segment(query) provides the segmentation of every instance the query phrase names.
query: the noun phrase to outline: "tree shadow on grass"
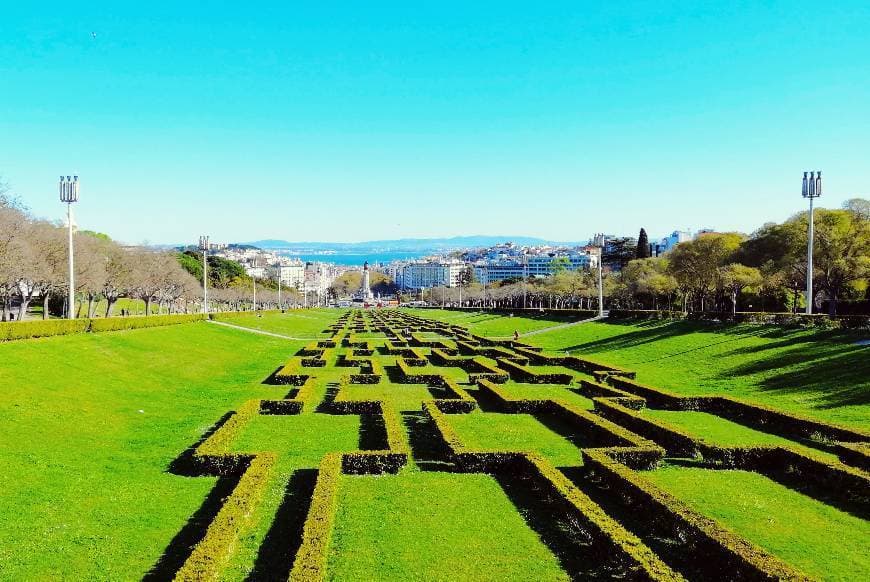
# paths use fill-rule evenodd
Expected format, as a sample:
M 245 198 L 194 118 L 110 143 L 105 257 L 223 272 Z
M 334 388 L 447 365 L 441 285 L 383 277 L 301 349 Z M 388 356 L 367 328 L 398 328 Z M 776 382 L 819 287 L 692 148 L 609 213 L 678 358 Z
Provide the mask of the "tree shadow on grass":
M 272 523 L 259 549 L 253 569 L 247 578 L 248 581 L 271 580 L 287 580 L 295 558 L 301 543 L 304 524 L 309 510 L 318 473 L 317 469 L 299 469 L 294 472 L 286 484 L 282 500 L 276 512 Z
M 720 375 L 725 378 L 763 376 L 757 384 L 757 389 L 763 392 L 810 395 L 819 401 L 818 408 L 827 409 L 845 406 L 870 405 L 870 351 L 861 346 L 850 346 L 834 356 L 818 351 L 811 344 L 776 356 L 768 357 L 734 367 Z

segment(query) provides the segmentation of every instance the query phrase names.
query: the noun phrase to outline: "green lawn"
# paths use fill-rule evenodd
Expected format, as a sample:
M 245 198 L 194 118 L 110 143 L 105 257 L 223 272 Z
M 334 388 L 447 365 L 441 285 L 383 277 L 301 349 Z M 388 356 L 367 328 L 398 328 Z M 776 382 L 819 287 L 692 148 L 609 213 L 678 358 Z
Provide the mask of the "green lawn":
M 316 469 L 325 453 L 357 450 L 359 446 L 360 417 L 353 415 L 330 415 L 305 412 L 299 415 L 279 416 L 256 416 L 245 427 L 231 446 L 231 450 L 242 452 L 271 451 L 279 454 L 276 470 L 264 494 L 263 500 L 254 513 L 251 526 L 241 538 L 229 566 L 223 573 L 223 580 L 246 580 L 253 574 L 266 578 L 276 575 L 278 570 L 289 570 L 291 556 L 282 555 L 276 543 L 268 541 L 273 523 L 287 521 L 293 505 L 303 503 L 303 495 L 298 485 L 312 469 Z M 296 515 L 300 523 L 304 515 Z
M 65 336 L 0 344 L 0 376 L 5 393 L 0 402 L 0 462 L 8 469 L 0 474 L 0 579 L 90 578 L 97 572 L 105 579 L 137 579 L 156 562 L 166 546 L 208 494 L 214 479 L 178 477 L 165 471 L 171 460 L 193 443 L 225 413 L 252 397 L 278 397 L 287 390 L 260 384 L 272 371 L 302 344 L 201 323 L 133 331 Z
M 643 409 L 641 415 L 666 423 L 706 442 L 721 446 L 727 446 L 782 445 L 795 447 L 811 455 L 826 457 L 830 460 L 837 460 L 837 456 L 776 435 L 765 433 L 708 413 L 693 411 L 675 411 Z
M 870 338 L 867 333 L 775 328 L 771 326 L 723 325 L 688 322 L 601 323 L 592 322 L 531 336 L 525 341 L 551 350 L 586 355 L 592 359 L 636 371 L 640 382 L 686 394 L 717 394 L 734 396 L 827 421 L 870 430 L 870 346 L 857 345 L 857 340 Z
M 472 333 L 489 337 L 511 337 L 516 330 L 521 334 L 550 327 L 577 320 L 576 316 L 565 316 L 541 314 L 529 315 L 518 315 L 512 316 L 481 311 L 459 311 L 435 309 L 408 309 L 407 312 L 412 313 L 421 317 L 443 321 L 467 327 Z
M 511 381 L 499 386 L 500 390 L 510 397 L 516 399 L 527 399 L 531 400 L 548 399 L 559 400 L 591 410 L 593 406 L 592 400 L 578 393 L 574 390 L 565 385 L 537 384 L 527 384 Z
M 449 416 L 449 421 L 462 441 L 467 447 L 486 450 L 537 452 L 547 458 L 556 466 L 575 466 L 581 464 L 580 451 L 575 445 L 550 429 L 533 416 L 526 414 L 505 414 L 475 411 L 469 414 L 455 414 Z
M 719 521 L 726 527 L 815 578 L 829 580 L 870 580 L 870 523 L 789 489 L 759 474 L 733 470 L 713 470 L 669 466 L 643 475 L 684 501 L 696 510 Z
M 84 334 L 0 343 L 0 382 L 6 393 L 0 401 L 0 460 L 7 469 L 0 478 L 0 580 L 60 579 L 138 579 L 147 571 L 213 492 L 214 478 L 184 477 L 167 472 L 168 464 L 227 413 L 251 398 L 282 398 L 295 388 L 262 383 L 310 340 L 293 341 L 202 322 L 124 332 Z M 341 477 L 336 528 L 331 540 L 328 573 L 332 579 L 565 579 L 552 542 L 531 500 L 489 475 L 439 472 L 450 468 L 419 409 L 433 395 L 426 386 L 395 384 L 386 379 L 376 385 L 349 385 L 342 390 L 343 399 L 388 401 L 400 412 L 413 457 L 399 475 Z M 720 390 L 774 404 L 802 391 L 770 388 L 763 383 L 800 372 L 806 375 L 800 389 L 816 396 L 863 387 L 854 399 L 866 398 L 865 353 L 841 334 L 742 327 L 718 328 L 691 324 L 635 326 L 590 323 L 529 337 L 551 347 L 574 350 L 639 371 L 639 380 L 688 393 Z M 353 368 L 334 366 L 338 354 L 350 354 L 350 348 L 331 349 L 327 367 L 304 369 L 316 379 L 312 396 L 300 415 L 252 417 L 229 446 L 236 452 L 274 451 L 279 461 L 220 578 L 226 580 L 287 579 L 321 457 L 327 452 L 356 450 L 371 423 L 358 416 L 318 414 L 314 408 Z M 867 524 L 761 477 L 737 471 L 715 472 L 669 466 L 648 474 L 652 479 L 809 574 L 843 575 L 850 566 L 861 578 L 867 574 Z M 549 415 L 505 414 L 477 411 L 446 416 L 466 447 L 491 450 L 539 452 L 557 466 L 579 466 L 588 435 Z M 642 412 L 718 444 L 734 445 L 789 442 L 704 413 L 647 410 Z M 233 323 L 293 337 L 316 337 L 346 310 L 311 310 L 234 318 Z M 592 402 L 565 386 L 510 382 L 501 387 L 511 398 L 560 399 L 587 409 Z M 867 401 L 803 408 L 826 419 L 851 414 L 852 425 L 867 425 Z M 826 356 L 817 362 L 820 378 L 796 359 L 809 344 Z M 426 366 L 412 372 L 444 374 L 465 381 L 467 374 L 458 368 Z M 474 314 L 445 311 L 444 316 L 472 318 Z M 830 549 L 835 550 L 812 557 L 810 547 Z M 391 367 L 394 356 L 373 355 Z M 559 515 L 546 513 L 546 524 L 557 523 Z M 824 366 L 828 360 L 843 363 L 843 369 Z M 465 386 L 473 397 L 478 388 Z
M 421 411 L 422 402 L 434 398 L 425 385 L 415 384 L 395 384 L 383 381 L 381 383 L 372 385 L 364 384 L 352 384 L 345 387 L 342 391 L 342 398 L 349 400 L 385 400 L 394 404 L 396 411 Z
M 307 309 L 305 310 L 289 310 L 284 313 L 265 313 L 260 316 L 248 314 L 233 316 L 224 316 L 221 321 L 241 326 L 299 338 L 313 338 L 328 337 L 323 333 L 324 329 L 336 320 L 346 310 L 332 309 Z
M 407 580 L 414 579 L 443 580 L 568 580 L 555 557 L 527 525 L 496 480 L 485 474 L 459 474 L 408 470 L 396 476 L 364 477 L 343 476 L 339 492 L 339 509 L 330 549 L 328 575 L 331 580 Z

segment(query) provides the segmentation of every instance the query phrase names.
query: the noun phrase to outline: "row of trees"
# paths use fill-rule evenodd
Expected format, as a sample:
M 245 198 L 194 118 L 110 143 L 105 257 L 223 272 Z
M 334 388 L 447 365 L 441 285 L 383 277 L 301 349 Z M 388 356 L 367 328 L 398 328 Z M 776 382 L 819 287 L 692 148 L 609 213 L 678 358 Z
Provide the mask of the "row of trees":
M 170 311 L 184 310 L 186 302 L 201 296 L 200 284 L 180 266 L 172 253 L 157 252 L 146 248 L 126 248 L 98 233 L 83 231 L 74 234 L 75 282 L 75 310 L 83 316 L 94 317 L 99 300 L 105 300 L 106 310 L 100 315 L 111 316 L 115 305 L 121 297 L 141 299 L 150 313 L 153 302 Z M 31 218 L 23 207 L 6 194 L 0 197 L 0 303 L 3 321 L 22 318 L 36 298 L 42 303 L 42 317 L 47 318 L 50 313 L 65 314 L 69 284 L 68 269 L 68 234 L 65 226 Z
M 74 234 L 75 300 L 72 307 L 81 317 L 112 316 L 120 298 L 139 299 L 144 305 L 145 314 L 166 312 L 170 313 L 199 311 L 202 300 L 202 263 L 197 256 L 142 247 L 124 247 L 103 234 L 81 230 Z M 42 318 L 66 314 L 69 284 L 68 269 L 68 232 L 66 226 L 37 219 L 0 184 L 0 321 L 19 320 L 37 303 L 41 305 Z M 209 262 L 211 285 L 209 299 L 213 309 L 248 309 L 253 303 L 253 281 L 237 263 L 212 257 Z M 278 295 L 274 286 L 268 283 L 257 286 L 257 302 L 259 307 L 278 307 Z M 282 289 L 282 305 L 302 302 L 297 291 Z
M 796 311 L 803 306 L 807 266 L 806 254 L 808 213 L 802 212 L 781 223 L 768 223 L 748 236 L 738 233 L 706 233 L 681 244 L 662 256 L 650 257 L 647 235 L 642 229 L 631 261 L 626 244 L 619 247 L 621 269 L 604 270 L 603 293 L 607 307 L 630 309 L 679 309 L 685 311 Z M 837 314 L 845 300 L 854 311 L 867 312 L 870 301 L 868 282 L 870 275 L 870 200 L 852 198 L 839 209 L 816 209 L 814 215 L 815 228 L 813 301 L 817 311 L 824 305 L 830 314 Z M 467 307 L 530 308 L 568 308 L 597 309 L 598 283 L 596 273 L 563 270 L 554 264 L 555 275 L 527 281 L 506 281 L 486 287 L 470 281 L 461 291 L 462 305 Z M 424 299 L 433 304 L 460 305 L 460 291 L 457 287 L 428 289 Z

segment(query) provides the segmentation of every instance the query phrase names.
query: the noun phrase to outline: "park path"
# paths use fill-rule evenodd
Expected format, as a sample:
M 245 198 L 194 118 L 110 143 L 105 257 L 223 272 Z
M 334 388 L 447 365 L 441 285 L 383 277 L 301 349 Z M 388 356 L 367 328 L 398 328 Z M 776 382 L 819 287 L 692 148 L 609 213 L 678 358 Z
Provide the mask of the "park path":
M 210 324 L 218 325 L 257 334 L 279 338 L 294 341 L 312 341 L 322 338 L 314 337 L 294 337 L 267 331 L 232 324 L 220 321 L 206 320 Z

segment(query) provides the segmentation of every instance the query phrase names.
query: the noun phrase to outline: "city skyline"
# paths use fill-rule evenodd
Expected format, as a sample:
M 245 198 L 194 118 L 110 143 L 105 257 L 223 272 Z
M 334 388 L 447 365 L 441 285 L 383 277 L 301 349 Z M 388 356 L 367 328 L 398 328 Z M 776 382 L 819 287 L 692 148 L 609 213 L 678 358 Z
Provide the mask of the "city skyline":
M 769 6 L 717 4 L 665 9 L 644 4 L 581 8 L 570 2 L 537 9 L 503 4 L 498 12 L 462 5 L 376 7 L 360 15 L 339 8 L 218 6 L 207 13 L 195 7 L 103 8 L 48 2 L 36 7 L 20 4 L 6 8 L 0 73 L 10 90 L 0 97 L 0 173 L 37 216 L 58 220 L 64 213 L 54 194 L 57 175 L 79 173 L 83 184 L 76 212 L 81 227 L 105 232 L 124 242 L 184 243 L 207 231 L 217 240 L 242 241 L 271 237 L 297 241 L 357 241 L 502 233 L 573 242 L 597 231 L 631 235 L 639 226 L 659 235 L 678 229 L 750 230 L 804 210 L 798 184 L 804 170 L 824 170 L 827 188 L 819 206 L 836 208 L 846 199 L 870 194 L 867 172 L 870 88 L 865 62 L 870 44 L 861 24 L 870 18 L 870 6 L 854 2 L 825 7 L 805 2 Z

